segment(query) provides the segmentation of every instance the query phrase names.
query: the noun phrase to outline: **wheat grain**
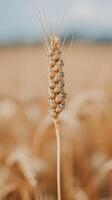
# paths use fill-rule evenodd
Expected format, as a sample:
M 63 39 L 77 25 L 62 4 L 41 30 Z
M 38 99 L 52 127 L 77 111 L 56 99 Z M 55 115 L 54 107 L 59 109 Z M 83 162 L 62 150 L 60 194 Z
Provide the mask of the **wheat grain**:
M 63 79 L 64 77 L 64 73 L 62 69 L 64 63 L 61 57 L 61 48 L 60 41 L 58 37 L 51 37 L 51 40 L 49 54 L 49 58 L 48 75 L 48 88 L 49 102 L 48 100 L 49 106 L 49 112 L 52 118 L 54 119 L 58 118 L 58 116 L 62 111 L 65 107 L 65 101 L 66 95 L 64 89 L 64 83 Z

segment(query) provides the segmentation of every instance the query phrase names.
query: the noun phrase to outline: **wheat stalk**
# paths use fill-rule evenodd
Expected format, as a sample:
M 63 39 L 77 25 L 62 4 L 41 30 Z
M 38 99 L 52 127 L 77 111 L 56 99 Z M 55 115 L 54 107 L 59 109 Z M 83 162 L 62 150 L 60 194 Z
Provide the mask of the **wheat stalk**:
M 38 179 L 39 175 L 44 173 L 46 170 L 46 172 L 48 171 L 48 167 L 43 160 L 38 159 L 34 157 L 33 158 L 32 152 L 31 152 L 26 148 L 27 149 L 20 147 L 19 148 L 11 153 L 7 159 L 7 162 L 6 162 L 9 167 L 11 167 L 15 164 L 17 164 L 17 165 L 20 169 L 25 178 L 30 185 L 30 186 L 34 188 L 38 186 L 39 188 L 39 184 Z
M 59 114 L 60 114 L 65 107 L 65 101 L 66 95 L 64 91 L 64 83 L 63 79 L 64 77 L 64 73 L 62 69 L 63 65 L 64 65 L 63 61 L 61 57 L 61 49 L 60 40 L 58 37 L 52 36 L 50 41 L 49 54 L 48 53 L 49 58 L 48 75 L 48 92 L 49 102 L 48 100 L 49 108 L 49 112 L 53 120 L 55 128 L 57 144 L 57 192 L 58 200 L 61 200 L 61 182 L 60 178 L 61 172 L 61 146 L 60 135 L 58 119 Z
M 44 45 L 45 49 L 47 49 L 48 53 L 49 60 L 48 71 L 48 90 L 49 102 L 48 100 L 49 108 L 49 113 L 51 116 L 53 120 L 55 128 L 57 145 L 57 192 L 58 200 L 61 200 L 61 183 L 60 179 L 61 173 L 61 162 L 60 164 L 61 158 L 61 149 L 60 134 L 58 121 L 58 117 L 59 115 L 65 107 L 65 101 L 66 95 L 64 91 L 64 83 L 63 79 L 64 77 L 64 73 L 62 69 L 63 65 L 64 65 L 63 61 L 61 57 L 61 51 L 63 47 L 65 40 L 64 38 L 63 42 L 61 46 L 60 39 L 60 38 L 53 35 L 52 28 L 51 26 L 51 37 L 48 30 L 48 34 L 50 41 L 50 46 L 48 43 L 46 39 L 46 28 L 48 28 L 48 24 L 46 23 L 46 19 L 42 17 L 41 13 L 39 13 L 40 22 L 43 32 L 43 39 L 42 41 Z

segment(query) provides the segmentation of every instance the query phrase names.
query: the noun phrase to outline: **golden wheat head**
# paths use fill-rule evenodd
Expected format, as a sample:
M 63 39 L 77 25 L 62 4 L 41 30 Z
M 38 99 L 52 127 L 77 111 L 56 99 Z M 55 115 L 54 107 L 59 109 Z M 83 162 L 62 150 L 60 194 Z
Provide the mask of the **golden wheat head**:
M 48 76 L 48 92 L 49 102 L 48 100 L 49 106 L 49 112 L 51 116 L 52 117 L 56 119 L 58 116 L 62 111 L 65 107 L 65 101 L 66 95 L 64 89 L 64 74 L 63 69 L 64 63 L 62 59 L 62 54 L 61 50 L 60 39 L 57 37 L 51 37 L 50 45 L 49 56 Z

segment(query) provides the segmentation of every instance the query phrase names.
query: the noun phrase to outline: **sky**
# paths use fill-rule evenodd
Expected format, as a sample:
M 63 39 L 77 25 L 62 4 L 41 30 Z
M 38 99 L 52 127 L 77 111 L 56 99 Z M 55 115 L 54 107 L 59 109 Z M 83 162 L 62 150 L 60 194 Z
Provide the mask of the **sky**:
M 100 39 L 104 38 L 108 39 L 112 39 L 112 0 L 0 0 L 0 44 L 17 43 L 22 42 L 27 43 L 31 43 L 36 41 L 40 39 L 42 30 L 40 23 L 39 16 L 39 12 L 44 13 L 47 20 L 48 25 L 50 28 L 52 23 L 53 27 L 53 31 L 58 31 L 62 33 L 67 32 L 85 38 L 89 38 L 93 40 L 96 39 Z

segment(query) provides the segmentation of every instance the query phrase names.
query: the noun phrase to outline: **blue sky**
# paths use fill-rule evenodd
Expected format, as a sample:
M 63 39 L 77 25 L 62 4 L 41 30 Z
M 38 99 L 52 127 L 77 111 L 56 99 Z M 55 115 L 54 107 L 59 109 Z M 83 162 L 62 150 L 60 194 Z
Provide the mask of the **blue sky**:
M 61 31 L 74 32 L 80 35 L 85 37 L 89 37 L 93 39 L 95 38 L 99 38 L 103 37 L 112 38 L 112 0 L 0 0 L 0 44 L 7 43 L 16 42 L 20 42 L 24 41 L 25 43 L 34 41 L 40 38 L 41 30 L 38 18 L 37 19 L 36 15 L 39 11 L 44 12 L 51 24 L 54 24 L 55 29 Z M 64 16 L 63 25 L 62 23 L 63 15 Z

